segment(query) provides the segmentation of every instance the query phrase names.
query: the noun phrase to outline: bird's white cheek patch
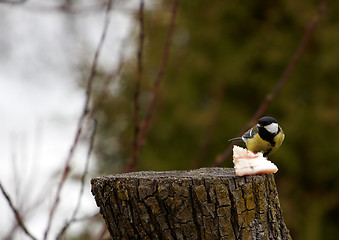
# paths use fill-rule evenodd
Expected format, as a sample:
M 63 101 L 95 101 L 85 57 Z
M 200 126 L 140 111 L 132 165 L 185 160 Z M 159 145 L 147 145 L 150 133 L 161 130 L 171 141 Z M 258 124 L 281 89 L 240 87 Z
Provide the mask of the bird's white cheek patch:
M 260 174 L 273 173 L 277 172 L 278 170 L 277 166 L 268 160 L 267 158 L 263 157 L 263 153 L 259 152 L 260 153 L 254 153 L 248 150 L 238 146 L 234 145 L 233 150 L 233 159 L 235 172 L 237 176 L 252 175 Z
M 263 127 L 269 132 L 274 134 L 278 132 L 278 129 L 279 127 L 277 123 L 272 123 L 266 126 Z

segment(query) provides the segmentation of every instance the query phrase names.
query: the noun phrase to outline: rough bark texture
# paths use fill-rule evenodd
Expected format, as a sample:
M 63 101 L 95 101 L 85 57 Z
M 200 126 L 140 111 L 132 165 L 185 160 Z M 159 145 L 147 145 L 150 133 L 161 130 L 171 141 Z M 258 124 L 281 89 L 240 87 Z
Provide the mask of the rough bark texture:
M 221 168 L 206 168 L 190 171 L 150 172 L 138 172 L 95 178 L 91 180 L 92 192 L 104 218 L 113 239 L 228 239 L 291 239 L 289 232 L 283 220 L 273 174 L 237 177 L 233 169 Z

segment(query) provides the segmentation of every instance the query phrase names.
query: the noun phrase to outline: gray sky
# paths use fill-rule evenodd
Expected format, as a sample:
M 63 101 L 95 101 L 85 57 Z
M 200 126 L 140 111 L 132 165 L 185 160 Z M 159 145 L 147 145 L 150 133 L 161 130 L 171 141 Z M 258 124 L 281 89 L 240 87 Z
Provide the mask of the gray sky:
M 92 61 L 95 49 L 99 41 L 104 21 L 104 11 L 91 11 L 70 16 L 66 14 L 53 10 L 53 3 L 59 1 L 50 1 L 34 0 L 22 5 L 0 4 L 0 109 L 1 113 L 0 136 L 0 180 L 13 199 L 15 204 L 25 209 L 33 209 L 32 213 L 27 216 L 27 225 L 34 235 L 41 238 L 46 226 L 48 212 L 53 200 L 56 183 L 61 178 L 58 174 L 64 163 L 73 138 L 78 117 L 82 108 L 85 92 L 78 87 L 79 74 L 76 70 L 84 59 L 88 62 Z M 108 67 L 115 63 L 120 53 L 121 43 L 132 29 L 133 22 L 129 11 L 114 9 L 111 14 L 111 20 L 107 38 L 100 59 L 100 65 Z M 67 199 L 74 199 L 73 205 L 62 201 L 52 227 L 52 233 L 59 229 L 70 216 L 69 211 L 74 208 L 79 188 L 78 183 L 68 183 L 63 192 Z M 5 199 L 0 194 L 0 238 L 5 237 L 15 221 Z M 85 190 L 85 196 L 79 216 L 93 213 L 97 210 L 88 185 Z M 73 160 L 74 169 L 80 173 L 83 169 L 87 146 L 80 146 Z M 22 235 L 18 235 L 16 239 L 27 239 Z M 95 2 L 87 0 L 88 5 Z M 53 240 L 53 233 L 49 237 Z M 127 9 L 134 5 L 130 4 Z

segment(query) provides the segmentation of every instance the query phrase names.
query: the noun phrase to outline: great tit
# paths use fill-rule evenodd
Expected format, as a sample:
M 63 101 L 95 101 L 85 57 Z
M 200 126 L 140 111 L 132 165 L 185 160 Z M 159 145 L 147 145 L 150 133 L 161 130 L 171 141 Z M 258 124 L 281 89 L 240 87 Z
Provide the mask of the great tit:
M 257 124 L 246 132 L 240 137 L 234 138 L 228 141 L 234 142 L 241 141 L 245 142 L 247 149 L 253 152 L 262 152 L 264 156 L 266 156 L 272 153 L 278 149 L 281 145 L 285 137 L 284 133 L 282 129 L 278 124 L 278 122 L 272 117 L 267 116 L 259 119 Z

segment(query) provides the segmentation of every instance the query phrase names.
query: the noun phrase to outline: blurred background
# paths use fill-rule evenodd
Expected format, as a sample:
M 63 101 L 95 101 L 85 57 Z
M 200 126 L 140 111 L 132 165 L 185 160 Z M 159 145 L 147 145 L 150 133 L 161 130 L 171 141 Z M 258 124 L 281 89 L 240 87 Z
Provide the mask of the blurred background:
M 113 1 L 109 14 L 110 18 L 105 17 L 108 1 L 47 1 L 0 1 L 1 23 L 0 107 L 3 112 L 1 131 L 1 181 L 23 212 L 33 212 L 25 217 L 27 224 L 38 237 L 42 234 L 64 161 L 72 141 L 77 121 L 82 110 L 87 82 L 93 58 L 100 40 L 105 21 L 110 20 L 93 83 L 90 105 L 95 110 L 91 116 L 99 122 L 87 179 L 98 176 L 124 172 L 133 151 L 134 127 L 134 99 L 138 76 L 138 58 L 140 26 L 139 0 Z M 296 51 L 307 28 L 324 1 L 249 1 L 245 2 L 220 1 L 216 2 L 179 0 L 176 11 L 174 32 L 170 40 L 170 53 L 159 87 L 147 134 L 136 159 L 135 170 L 170 170 L 210 167 L 229 145 L 227 140 L 238 135 L 282 76 Z M 269 158 L 280 168 L 275 176 L 284 218 L 293 239 L 337 239 L 339 223 L 339 130 L 337 126 L 339 122 L 339 34 L 338 3 L 332 1 L 322 14 L 294 70 L 264 114 L 276 118 L 286 134 L 284 144 Z M 140 123 L 147 115 L 147 110 L 153 94 L 153 85 L 163 60 L 163 51 L 172 14 L 173 0 L 154 1 L 144 0 L 143 20 L 142 74 L 138 99 Z M 72 196 L 79 188 L 79 176 L 83 169 L 89 139 L 84 137 L 78 147 L 72 163 L 71 177 L 61 197 Z M 99 215 L 76 224 L 66 238 L 96 239 L 103 221 Z M 27 238 L 17 226 L 13 217 L 12 222 L 6 221 L 3 214 L 0 220 L 0 237 Z M 96 215 L 97 210 L 90 193 L 90 187 L 87 183 L 80 216 Z M 62 202 L 52 232 L 57 233 L 75 204 Z M 1 199 L 1 211 L 11 213 L 5 200 Z M 37 196 L 45 196 L 39 208 L 35 207 Z M 221 166 L 234 167 L 229 156 Z M 86 224 L 94 227 L 95 231 L 87 231 Z M 25 199 L 31 199 L 32 204 L 23 204 Z M 44 184 L 38 184 L 43 178 Z

